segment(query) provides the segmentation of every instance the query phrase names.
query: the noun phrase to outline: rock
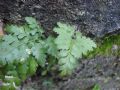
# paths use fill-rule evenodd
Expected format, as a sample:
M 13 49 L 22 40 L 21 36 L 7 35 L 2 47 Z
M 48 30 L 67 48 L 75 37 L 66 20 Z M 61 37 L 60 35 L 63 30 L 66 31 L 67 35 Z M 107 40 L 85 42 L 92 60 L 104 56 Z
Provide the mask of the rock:
M 82 61 L 80 65 L 78 70 L 76 72 L 71 78 L 71 81 L 65 81 L 63 84 L 63 82 L 59 84 L 61 88 L 60 90 L 93 90 L 90 88 L 93 88 L 95 84 L 99 84 L 101 88 L 101 90 L 119 90 L 120 88 L 120 79 L 119 75 L 120 77 L 120 72 L 119 68 L 120 68 L 119 58 L 115 57 L 97 57 L 95 58 L 90 60 L 86 60 Z
M 40 79 L 39 81 L 38 79 L 33 81 L 33 82 L 28 83 L 28 85 L 25 84 L 23 88 L 24 88 L 24 90 L 93 90 L 91 89 L 95 86 L 94 85 L 98 84 L 99 85 L 101 89 L 99 90 L 120 90 L 120 58 L 114 56 L 106 57 L 98 56 L 100 57 L 95 57 L 94 59 L 90 59 L 82 60 L 76 71 L 72 74 L 72 76 L 67 78 L 64 80 L 54 80 L 56 81 L 52 85 L 44 86 L 42 83 L 44 82 Z M 27 89 L 25 88 L 29 87 L 29 89 Z
M 77 26 L 78 27 L 77 29 L 85 33 L 86 34 L 91 34 L 100 37 L 104 36 L 106 34 L 110 33 L 114 33 L 114 32 L 118 33 L 120 28 L 120 0 L 13 0 L 1 0 L 0 5 L 0 17 L 6 20 L 17 23 L 24 19 L 24 17 L 28 16 L 32 16 L 36 18 L 42 25 L 45 29 L 50 30 L 55 26 L 56 22 L 61 21 L 67 22 Z

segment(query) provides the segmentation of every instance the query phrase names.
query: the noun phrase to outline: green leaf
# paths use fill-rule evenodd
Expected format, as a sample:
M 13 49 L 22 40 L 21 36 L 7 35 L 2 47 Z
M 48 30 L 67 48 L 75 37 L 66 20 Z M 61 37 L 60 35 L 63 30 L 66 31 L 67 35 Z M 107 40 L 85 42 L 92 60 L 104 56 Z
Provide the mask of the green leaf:
M 57 48 L 60 49 L 69 49 L 70 43 L 71 43 L 71 39 L 74 34 L 74 28 L 71 26 L 66 24 L 58 23 L 58 27 L 56 28 L 54 28 L 54 30 L 58 35 L 58 36 L 55 41 L 56 45 L 57 43 Z
M 54 30 L 57 34 L 62 35 L 68 34 L 66 35 L 71 36 L 74 34 L 74 27 L 67 24 L 61 23 L 59 22 L 57 23 L 58 27 L 54 28 Z
M 62 58 L 67 56 L 68 55 L 68 51 L 64 50 L 61 50 L 59 53 L 59 58 Z
M 35 30 L 31 31 L 30 32 L 31 35 L 35 35 L 37 32 L 36 28 Z
M 27 75 L 28 67 L 26 63 L 22 63 L 24 64 L 19 64 L 17 68 L 17 69 L 19 73 L 20 78 L 23 80 L 25 80 Z
M 25 19 L 27 23 L 28 23 L 30 28 L 36 28 L 38 24 L 36 21 L 37 20 L 31 17 L 26 17 Z
M 12 25 L 7 25 L 5 30 L 11 34 L 20 35 L 18 34 L 24 33 L 24 29 L 21 25 L 21 28 L 20 26 Z
M 23 37 L 28 36 L 24 33 L 20 34 L 18 36 L 19 39 L 25 38 Z
M 0 50 L 1 51 L 0 54 L 0 60 L 5 61 L 7 61 L 9 63 L 13 63 L 14 60 L 19 60 L 23 58 L 26 59 L 30 56 L 29 55 L 26 51 L 26 50 L 28 47 L 27 46 L 23 44 L 21 46 L 21 43 L 16 41 L 17 42 L 15 42 L 10 45 L 4 46 L 5 45 L 3 44 L 7 42 L 2 43 L 3 45 L 1 45 Z
M 16 70 L 11 70 L 7 72 L 7 75 L 18 76 L 18 74 Z
M 60 49 L 67 49 L 65 50 L 69 49 L 69 46 L 71 42 L 71 37 L 69 35 L 68 37 L 66 33 L 66 37 L 65 35 L 61 35 L 57 37 L 59 38 L 56 38 L 55 43 L 57 44 L 57 48 Z
M 31 75 L 35 74 L 35 73 L 37 69 L 38 64 L 37 64 L 36 60 L 32 57 L 31 57 L 28 59 L 29 63 L 29 68 L 28 73 Z
M 82 55 L 87 53 L 89 51 L 94 50 L 92 49 L 96 47 L 96 45 L 91 39 L 84 37 L 86 36 L 82 36 L 82 35 L 80 32 L 76 31 L 75 31 L 74 27 L 66 24 L 60 23 L 58 23 L 58 27 L 54 28 L 54 30 L 58 35 L 58 36 L 55 40 L 55 45 L 56 43 L 59 52 L 58 54 L 58 58 L 61 74 L 63 76 L 69 74 L 71 74 L 74 69 L 74 67 L 75 69 L 78 63 L 78 59 L 83 57 L 82 56 Z
M 80 58 L 82 57 L 82 54 L 87 54 L 88 51 L 92 51 L 94 47 L 95 48 L 96 48 L 96 44 L 89 38 L 87 38 L 84 36 L 82 36 L 80 32 L 76 32 L 76 40 L 74 42 L 73 49 L 72 47 L 71 53 L 72 55 L 79 59 Z
M 61 76 L 64 76 L 68 74 L 71 74 L 74 69 L 75 68 L 76 68 L 78 63 L 77 62 L 75 58 L 71 55 L 69 55 L 65 57 L 60 59 L 59 62 L 61 72 Z
M 10 44 L 18 40 L 17 38 L 11 35 L 5 35 L 3 38 L 3 39 L 6 44 Z
M 32 31 L 31 33 L 33 36 L 36 32 L 36 31 L 40 33 L 40 35 L 41 37 L 44 31 L 43 30 L 38 24 L 35 18 L 31 17 L 26 17 L 25 19 Z
M 57 50 L 57 46 L 54 41 L 56 39 L 54 38 L 50 36 L 49 36 L 46 41 L 47 52 L 48 54 L 53 56 L 56 57 L 57 57 L 58 51 Z
M 46 60 L 46 56 L 45 52 L 46 54 L 45 49 L 40 45 L 42 44 L 35 44 L 34 47 L 33 46 L 31 50 L 32 50 L 33 57 L 34 55 L 37 60 L 38 64 L 40 64 L 43 68 L 45 65 Z
M 92 90 L 101 90 L 99 85 L 97 83 Z
M 13 60 L 13 56 L 11 54 L 12 47 L 8 45 L 8 48 L 7 48 L 3 46 L 0 47 L 0 60 L 2 60 L 2 63 L 6 63 L 6 61 L 12 62 Z M 12 59 L 12 60 L 11 61 L 11 59 Z
M 23 45 L 19 47 L 19 55 L 20 53 L 19 57 L 26 59 L 29 57 L 29 54 L 26 50 L 29 48 L 25 45 Z

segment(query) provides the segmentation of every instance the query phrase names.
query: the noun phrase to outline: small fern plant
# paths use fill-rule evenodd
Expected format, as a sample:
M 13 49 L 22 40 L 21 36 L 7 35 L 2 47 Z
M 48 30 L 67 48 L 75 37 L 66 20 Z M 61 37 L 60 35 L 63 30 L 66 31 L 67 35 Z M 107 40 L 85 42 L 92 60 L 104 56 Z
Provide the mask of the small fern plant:
M 58 63 L 60 67 L 61 73 L 61 75 L 64 75 L 71 74 L 73 70 L 77 67 L 78 61 L 78 60 L 83 57 L 81 56 L 87 54 L 87 52 L 93 50 L 94 47 L 95 49 L 96 45 L 90 38 L 85 38 L 87 37 L 83 36 L 82 35 L 79 31 L 75 31 L 75 28 L 72 26 L 66 24 L 60 23 L 56 24 L 59 26 L 55 28 L 54 27 L 54 31 L 58 34 L 58 36 L 55 40 L 55 42 L 57 46 L 58 51 L 59 51 L 57 59 L 58 59 Z
M 27 17 L 25 18 L 26 22 L 27 23 L 21 26 L 13 25 L 7 25 L 5 29 L 5 30 L 7 34 L 3 36 L 0 40 L 0 81 L 1 79 L 4 81 L 5 85 L 9 83 L 9 84 L 15 87 L 15 86 L 18 82 L 22 82 L 24 80 L 29 76 L 34 75 L 39 65 L 41 68 L 39 69 L 43 75 L 45 75 L 53 70 L 53 68 L 56 68 L 56 65 L 59 66 L 60 75 L 63 76 L 71 74 L 73 71 L 77 66 L 79 59 L 83 57 L 81 56 L 87 54 L 87 52 L 93 50 L 96 46 L 96 44 L 89 38 L 87 38 L 80 33 L 79 31 L 75 31 L 75 30 L 74 26 L 70 26 L 70 25 L 58 22 L 57 25 L 59 25 L 52 30 L 55 32 L 56 32 L 57 36 L 51 35 L 47 37 L 46 38 L 44 34 L 45 32 L 44 31 L 37 22 L 36 19 L 35 19 L 31 17 Z M 4 77 L 6 76 L 11 76 L 14 77 L 10 80 L 8 80 Z M 7 90 L 5 89 L 0 89 L 3 90 Z

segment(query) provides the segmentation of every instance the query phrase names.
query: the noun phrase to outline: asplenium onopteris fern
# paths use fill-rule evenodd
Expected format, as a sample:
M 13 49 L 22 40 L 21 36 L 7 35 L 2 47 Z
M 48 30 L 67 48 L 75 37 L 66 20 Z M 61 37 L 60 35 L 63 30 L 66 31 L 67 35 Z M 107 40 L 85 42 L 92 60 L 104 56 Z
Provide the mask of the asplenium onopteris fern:
M 36 58 L 39 63 L 40 61 L 39 65 L 40 64 L 44 65 L 45 63 L 45 57 L 44 50 L 42 50 L 44 45 L 43 37 L 44 39 L 44 37 L 42 33 L 43 33 L 42 27 L 41 29 L 40 27 L 35 19 L 31 17 L 26 17 L 25 19 L 27 23 L 27 24 L 23 26 L 19 26 L 13 25 L 7 26 L 6 31 L 9 35 L 5 35 L 2 40 L 3 40 L 0 45 L 0 60 L 2 60 L 2 63 L 6 63 L 6 61 L 9 63 L 15 61 L 13 60 L 18 60 L 18 61 L 22 59 L 26 60 L 30 55 L 32 55 Z M 42 54 L 42 55 L 40 54 L 41 52 Z
M 2 68 L 2 69 L 0 68 L 0 71 L 4 71 L 3 76 L 10 76 L 16 78 L 20 78 L 21 80 L 25 80 L 27 77 L 28 76 L 35 74 L 38 65 L 42 66 L 41 67 L 45 66 L 46 56 L 45 52 L 47 51 L 43 49 L 45 49 L 44 46 L 45 43 L 44 38 L 45 40 L 43 33 L 44 33 L 41 27 L 40 27 L 35 19 L 31 17 L 26 17 L 25 19 L 27 23 L 26 24 L 21 26 L 13 25 L 7 25 L 7 28 L 6 26 L 5 30 L 7 34 L 2 37 L 0 41 L 0 65 Z M 12 84 L 17 82 L 13 80 L 12 81 L 12 83 L 8 81 L 3 77 L 5 81 L 11 85 L 8 86 L 14 85 Z M 1 76 L 0 78 L 1 80 Z M 10 69 L 11 68 L 13 69 Z
M 54 30 L 58 35 L 59 36 L 55 39 L 55 43 L 57 44 L 58 51 L 59 49 L 58 62 L 60 66 L 61 74 L 62 75 L 70 74 L 74 69 L 77 65 L 78 63 L 78 59 L 83 57 L 82 56 L 82 55 L 87 53 L 89 51 L 96 47 L 96 44 L 89 38 L 84 37 L 86 36 L 82 36 L 82 35 L 79 31 L 75 31 L 75 28 L 72 26 L 66 24 L 58 23 L 58 27 L 54 28 Z
M 16 85 L 18 81 L 25 80 L 27 77 L 28 76 L 35 74 L 35 73 L 39 64 L 40 67 L 41 75 L 46 75 L 49 71 L 50 73 L 53 71 L 58 71 L 58 66 L 59 66 L 61 73 L 61 75 L 66 75 L 71 74 L 71 73 L 77 65 L 78 59 L 82 57 L 82 55 L 87 53 L 87 51 L 89 51 L 93 49 L 96 45 L 91 39 L 87 38 L 80 33 L 79 31 L 75 31 L 74 27 L 66 24 L 60 23 L 58 23 L 58 27 L 54 28 L 54 31 L 59 35 L 56 37 L 51 35 L 51 36 L 46 37 L 45 38 L 43 29 L 40 27 L 35 19 L 31 17 L 27 17 L 25 18 L 26 22 L 27 23 L 21 26 L 13 25 L 8 25 L 5 29 L 5 30 L 7 34 L 0 38 L 0 74 L 2 73 L 2 78 L 7 82 L 5 83 L 9 83 L 14 86 L 14 82 Z M 6 76 L 16 78 L 16 80 L 10 79 L 13 81 L 6 81 L 5 75 Z M 0 79 L 1 79 L 1 75 L 0 75 Z M 1 90 L 3 90 L 5 89 L 1 89 L 0 87 Z M 2 70 L 1 68 L 2 66 Z

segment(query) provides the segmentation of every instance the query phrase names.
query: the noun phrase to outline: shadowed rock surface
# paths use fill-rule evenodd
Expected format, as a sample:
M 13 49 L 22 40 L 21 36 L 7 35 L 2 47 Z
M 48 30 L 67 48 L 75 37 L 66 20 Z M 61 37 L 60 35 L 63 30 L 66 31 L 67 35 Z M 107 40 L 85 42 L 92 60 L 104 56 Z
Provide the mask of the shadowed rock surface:
M 17 23 L 24 19 L 24 17 L 28 16 L 32 16 L 37 18 L 45 29 L 49 31 L 50 30 L 56 25 L 56 22 L 61 21 L 67 22 L 72 24 L 76 25 L 77 29 L 80 30 L 86 34 L 91 34 L 96 36 L 101 37 L 108 33 L 117 33 L 119 32 L 120 24 L 120 0 L 0 0 L 0 17 L 3 19 L 8 21 Z
M 70 79 L 72 80 L 69 80 L 63 84 L 62 85 L 61 90 L 92 90 L 92 89 L 95 84 L 99 84 L 101 88 L 101 90 L 120 90 L 120 68 L 119 70 L 120 66 L 120 58 L 114 57 L 97 57 L 95 58 L 90 60 L 86 60 L 82 61 L 82 62 L 79 67 L 76 71 L 75 76 L 74 74 L 72 78 Z
M 120 58 L 116 57 L 112 56 L 114 57 L 97 57 L 93 59 L 87 60 L 83 60 L 77 69 L 74 73 L 70 78 L 67 78 L 63 81 L 58 81 L 52 85 L 53 84 L 47 85 L 49 86 L 44 86 L 41 81 L 40 79 L 40 81 L 36 81 L 36 80 L 31 83 L 28 83 L 28 85 L 24 85 L 23 90 L 92 90 L 92 88 L 93 88 L 95 84 L 99 84 L 101 88 L 101 90 L 120 90 Z

